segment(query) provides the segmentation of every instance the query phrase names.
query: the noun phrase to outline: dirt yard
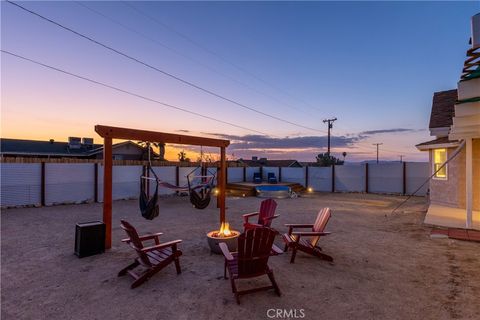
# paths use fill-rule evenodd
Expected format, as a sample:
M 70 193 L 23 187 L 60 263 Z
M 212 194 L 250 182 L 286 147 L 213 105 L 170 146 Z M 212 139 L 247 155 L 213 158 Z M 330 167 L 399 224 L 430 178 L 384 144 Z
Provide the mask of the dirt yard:
M 333 234 L 320 240 L 322 248 L 335 259 L 333 264 L 299 253 L 294 265 L 289 263 L 290 253 L 271 258 L 270 263 L 283 294 L 280 298 L 271 291 L 242 296 L 240 305 L 236 304 L 229 281 L 223 279 L 223 257 L 209 253 L 205 233 L 218 227 L 218 212 L 214 205 L 203 211 L 192 209 L 186 198 L 162 198 L 160 216 L 152 221 L 146 221 L 140 216 L 136 201 L 118 201 L 114 203 L 113 247 L 105 254 L 79 259 L 73 254 L 75 223 L 101 219 L 101 204 L 93 204 L 4 210 L 1 215 L 1 319 L 221 319 L 225 320 L 290 318 L 321 319 L 478 319 L 480 314 L 480 244 L 446 239 L 430 239 L 430 228 L 422 225 L 426 205 L 424 198 L 414 198 L 397 214 L 388 218 L 383 216 L 404 198 L 398 197 L 356 194 L 317 194 L 309 197 L 278 200 L 280 217 L 272 226 L 285 233 L 284 223 L 312 223 L 319 209 L 325 206 L 331 207 L 333 215 L 327 228 Z M 119 240 L 125 236 L 119 225 L 120 218 L 128 219 L 141 233 L 164 232 L 163 240 L 183 239 L 181 260 L 182 274 L 177 276 L 173 263 L 136 290 L 130 290 L 131 277 L 116 277 L 117 272 L 133 260 L 134 252 Z M 228 198 L 227 218 L 235 229 L 241 229 L 241 214 L 257 210 L 261 198 Z M 266 278 L 247 282 L 243 285 L 266 283 Z M 275 243 L 282 245 L 280 236 Z

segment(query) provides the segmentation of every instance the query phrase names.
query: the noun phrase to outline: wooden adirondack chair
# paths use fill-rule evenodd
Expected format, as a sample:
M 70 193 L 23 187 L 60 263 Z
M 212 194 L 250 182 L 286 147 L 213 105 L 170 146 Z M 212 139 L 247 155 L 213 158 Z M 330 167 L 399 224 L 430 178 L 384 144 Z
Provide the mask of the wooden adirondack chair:
M 274 245 L 273 242 L 278 232 L 266 227 L 260 227 L 258 228 L 250 229 L 240 235 L 238 239 L 238 252 L 229 252 L 226 243 L 220 243 L 219 245 L 225 258 L 224 274 L 224 278 L 227 279 L 227 269 L 229 274 L 231 282 L 232 290 L 235 296 L 237 303 L 240 304 L 240 295 L 251 293 L 264 290 L 274 289 L 277 295 L 281 296 L 280 290 L 276 282 L 273 274 L 273 270 L 268 267 L 268 260 L 271 254 L 272 248 L 280 253 L 283 251 Z M 238 291 L 235 282 L 238 279 L 244 279 L 262 276 L 263 275 L 268 275 L 272 285 L 240 291 Z
M 317 244 L 321 236 L 325 236 L 330 234 L 330 232 L 323 232 L 331 216 L 330 208 L 323 208 L 318 214 L 314 224 L 285 224 L 289 229 L 288 233 L 284 234 L 283 238 L 285 242 L 285 252 L 291 247 L 292 251 L 291 263 L 294 263 L 297 251 L 298 250 L 318 257 L 328 261 L 333 261 L 332 257 L 323 253 L 321 248 Z M 294 231 L 295 228 L 311 228 L 311 231 Z M 308 236 L 308 240 L 304 238 Z
M 163 233 L 148 234 L 143 236 L 139 236 L 135 228 L 129 223 L 127 221 L 121 220 L 121 228 L 125 230 L 129 238 L 121 240 L 127 243 L 136 251 L 138 256 L 133 263 L 121 270 L 118 274 L 118 276 L 122 276 L 128 273 L 135 279 L 131 286 L 132 289 L 142 284 L 159 271 L 172 262 L 175 263 L 177 274 L 181 273 L 179 258 L 183 253 L 177 249 L 177 244 L 183 240 L 177 240 L 161 243 L 160 244 L 159 237 Z M 154 240 L 155 245 L 146 247 L 142 243 L 148 240 Z M 142 266 L 141 270 L 137 273 L 134 269 L 138 266 Z
M 244 231 L 254 228 L 259 227 L 270 227 L 273 219 L 274 219 L 280 216 L 275 214 L 275 212 L 277 205 L 276 201 L 272 199 L 266 199 L 261 202 L 260 211 L 246 214 L 243 214 L 244 224 Z M 253 223 L 249 222 L 249 218 L 258 215 L 258 223 Z

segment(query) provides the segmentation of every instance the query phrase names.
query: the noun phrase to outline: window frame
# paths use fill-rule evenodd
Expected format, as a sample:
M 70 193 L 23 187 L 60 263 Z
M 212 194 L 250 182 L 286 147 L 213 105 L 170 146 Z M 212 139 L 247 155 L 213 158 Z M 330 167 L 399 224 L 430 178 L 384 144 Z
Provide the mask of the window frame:
M 445 169 L 445 177 L 440 177 L 433 173 L 435 173 L 436 170 L 435 165 L 437 164 L 435 161 L 435 152 L 438 150 L 444 150 L 445 154 L 446 162 L 448 159 L 448 149 L 446 148 L 434 148 L 436 149 L 432 149 L 432 174 L 434 174 L 433 177 L 431 178 L 437 180 L 441 180 L 445 181 L 448 180 L 448 163 L 446 163 L 444 167 Z

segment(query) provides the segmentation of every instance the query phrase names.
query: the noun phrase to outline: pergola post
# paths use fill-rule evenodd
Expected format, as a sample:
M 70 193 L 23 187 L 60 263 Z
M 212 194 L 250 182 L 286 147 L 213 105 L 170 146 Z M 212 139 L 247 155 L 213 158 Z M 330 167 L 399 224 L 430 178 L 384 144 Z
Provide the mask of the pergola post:
M 473 161 L 472 138 L 467 138 L 466 141 L 466 200 L 466 228 L 469 229 L 472 227 L 473 221 L 473 214 L 472 216 L 473 210 Z
M 103 157 L 104 171 L 103 194 L 103 221 L 106 225 L 105 244 L 105 249 L 110 249 L 112 241 L 112 188 L 112 167 L 113 163 L 112 156 L 112 138 L 108 137 L 104 137 L 104 146 Z

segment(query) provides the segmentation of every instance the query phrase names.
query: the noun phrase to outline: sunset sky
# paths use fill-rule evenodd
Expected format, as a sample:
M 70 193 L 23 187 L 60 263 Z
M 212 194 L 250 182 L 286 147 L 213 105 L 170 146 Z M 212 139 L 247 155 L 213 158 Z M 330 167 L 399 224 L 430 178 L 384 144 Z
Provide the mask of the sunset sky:
M 323 119 L 337 116 L 332 133 L 332 150 L 335 156 L 347 151 L 347 161 L 359 161 L 375 158 L 375 148 L 371 143 L 382 142 L 380 157 L 384 160 L 398 160 L 401 154 L 408 161 L 425 161 L 427 155 L 416 150 L 414 145 L 429 139 L 428 124 L 433 92 L 456 88 L 468 45 L 471 17 L 480 11 L 479 2 L 212 2 L 17 2 L 22 6 L 66 27 L 138 60 L 142 64 L 105 48 L 2 0 L 1 7 L 1 49 L 38 62 L 130 92 L 135 96 L 96 84 L 2 53 L 1 58 L 1 137 L 8 138 L 66 141 L 68 136 L 93 137 L 96 143 L 102 143 L 93 126 L 99 124 L 231 139 L 232 144 L 227 151 L 230 158 L 248 158 L 253 155 L 275 159 L 296 159 L 302 161 L 314 161 L 316 154 L 326 151 L 326 126 Z M 173 160 L 180 149 L 170 146 L 166 155 Z M 199 148 L 187 149 L 187 153 L 193 158 Z M 157 102 L 169 104 L 187 111 L 170 108 Z

